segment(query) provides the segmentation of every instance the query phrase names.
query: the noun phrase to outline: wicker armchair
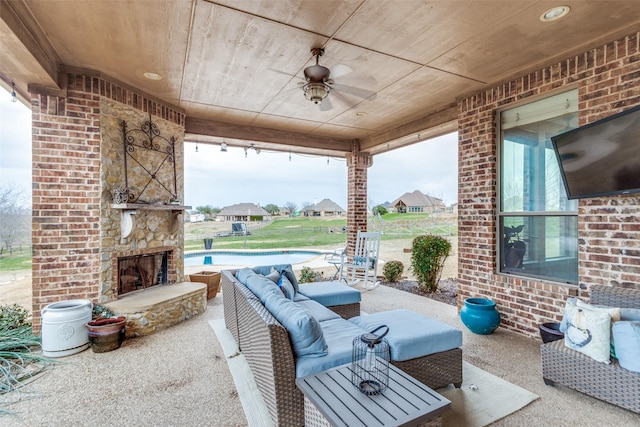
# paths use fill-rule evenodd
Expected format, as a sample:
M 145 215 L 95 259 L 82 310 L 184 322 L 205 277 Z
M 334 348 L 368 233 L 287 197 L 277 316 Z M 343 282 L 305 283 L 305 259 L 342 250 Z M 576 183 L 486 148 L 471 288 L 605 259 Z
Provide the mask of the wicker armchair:
M 550 385 L 557 383 L 629 410 L 640 413 L 640 373 L 632 372 L 621 367 L 614 358 L 609 365 L 598 362 L 583 354 L 568 348 L 564 344 L 564 339 L 541 345 L 542 374 L 545 384 Z M 634 289 L 596 285 L 590 288 L 591 293 L 590 300 L 592 304 L 626 308 L 640 308 L 640 289 Z

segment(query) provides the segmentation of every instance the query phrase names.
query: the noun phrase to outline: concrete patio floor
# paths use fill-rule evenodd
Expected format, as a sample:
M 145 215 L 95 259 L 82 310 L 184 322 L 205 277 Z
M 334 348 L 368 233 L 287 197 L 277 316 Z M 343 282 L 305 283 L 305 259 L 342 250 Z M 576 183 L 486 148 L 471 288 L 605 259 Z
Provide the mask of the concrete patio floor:
M 95 354 L 90 350 L 60 359 L 63 363 L 56 366 L 28 387 L 38 394 L 8 407 L 18 413 L 18 417 L 0 416 L 0 424 L 9 426 L 44 425 L 185 425 L 244 426 L 247 422 L 223 352 L 208 321 L 223 317 L 222 302 L 224 295 L 220 294 L 209 302 L 206 312 L 169 329 L 138 339 L 126 341 L 120 349 L 107 353 Z M 501 329 L 488 336 L 474 335 L 460 323 L 456 307 L 380 285 L 376 290 L 363 293 L 362 310 L 369 313 L 399 308 L 408 308 L 461 329 L 463 333 L 463 358 L 472 364 L 534 393 L 541 397 L 519 411 L 492 424 L 496 426 L 637 426 L 640 422 L 639 415 L 560 386 L 552 387 L 544 385 L 540 372 L 539 341 Z

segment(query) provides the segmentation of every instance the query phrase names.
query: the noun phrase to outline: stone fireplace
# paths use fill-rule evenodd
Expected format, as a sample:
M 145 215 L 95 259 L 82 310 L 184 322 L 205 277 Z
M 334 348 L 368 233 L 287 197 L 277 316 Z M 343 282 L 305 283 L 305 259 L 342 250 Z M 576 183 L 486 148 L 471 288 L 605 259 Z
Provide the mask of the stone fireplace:
M 95 304 L 102 304 L 127 317 L 128 336 L 148 334 L 200 313 L 206 309 L 206 285 L 184 282 L 183 246 L 184 240 L 183 216 L 184 174 L 183 154 L 185 118 L 184 112 L 93 70 L 64 69 L 64 90 L 51 92 L 31 87 L 33 164 L 33 278 L 33 332 L 41 331 L 41 310 L 50 303 L 73 299 L 89 299 Z M 122 267 L 131 274 L 119 274 L 118 258 L 150 255 L 166 252 L 166 265 L 138 268 Z M 154 144 L 144 144 L 145 133 Z M 154 147 L 167 147 L 167 141 L 171 149 L 158 150 Z M 127 187 L 127 200 L 120 197 Z

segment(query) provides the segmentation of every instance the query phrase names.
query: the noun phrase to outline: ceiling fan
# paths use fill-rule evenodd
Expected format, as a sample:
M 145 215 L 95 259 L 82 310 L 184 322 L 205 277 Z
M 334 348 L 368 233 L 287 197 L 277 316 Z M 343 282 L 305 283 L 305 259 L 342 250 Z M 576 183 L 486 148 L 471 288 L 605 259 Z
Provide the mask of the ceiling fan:
M 329 78 L 330 74 L 330 70 L 323 66 L 319 65 L 319 59 L 324 53 L 324 48 L 312 48 L 311 51 L 312 55 L 315 56 L 316 61 L 315 65 L 310 66 L 304 69 L 304 75 L 307 83 L 302 86 L 304 92 L 305 98 L 316 104 L 321 103 L 324 98 L 328 95 L 331 89 L 332 88 L 328 85 L 334 81 Z
M 306 83 L 302 83 L 302 88 L 304 92 L 305 98 L 316 104 L 321 104 L 321 109 L 326 110 L 331 108 L 328 102 L 322 103 L 331 90 L 335 90 L 353 94 L 363 98 L 370 98 L 375 97 L 375 92 L 370 91 L 363 89 L 337 84 L 330 78 L 331 71 L 326 67 L 319 64 L 319 59 L 324 53 L 324 48 L 312 48 L 310 53 L 315 57 L 316 63 L 304 69 L 304 75 Z M 351 71 L 346 65 L 341 68 L 345 68 Z

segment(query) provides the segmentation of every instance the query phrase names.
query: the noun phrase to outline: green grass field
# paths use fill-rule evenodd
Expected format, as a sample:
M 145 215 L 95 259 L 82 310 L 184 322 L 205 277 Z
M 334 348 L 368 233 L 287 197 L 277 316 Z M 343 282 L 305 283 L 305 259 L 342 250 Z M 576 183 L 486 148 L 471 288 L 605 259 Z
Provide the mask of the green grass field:
M 273 249 L 325 247 L 336 247 L 344 245 L 348 236 L 342 231 L 346 224 L 346 218 L 333 219 L 299 217 L 295 218 L 280 218 L 262 226 L 256 222 L 248 224 L 252 234 L 248 236 L 214 238 L 212 249 Z M 379 219 L 375 219 L 370 222 L 369 229 L 373 231 L 381 231 L 383 240 L 405 239 L 424 234 L 457 235 L 457 223 L 452 215 L 441 216 L 437 215 L 410 213 L 411 214 L 388 214 Z M 202 222 L 204 223 L 185 224 L 185 236 L 184 247 L 185 251 L 204 250 L 204 238 L 214 236 L 216 232 L 231 230 L 231 223 Z M 24 248 L 21 252 L 15 251 L 13 255 L 3 255 L 0 259 L 0 271 L 7 271 L 31 269 L 31 254 Z

